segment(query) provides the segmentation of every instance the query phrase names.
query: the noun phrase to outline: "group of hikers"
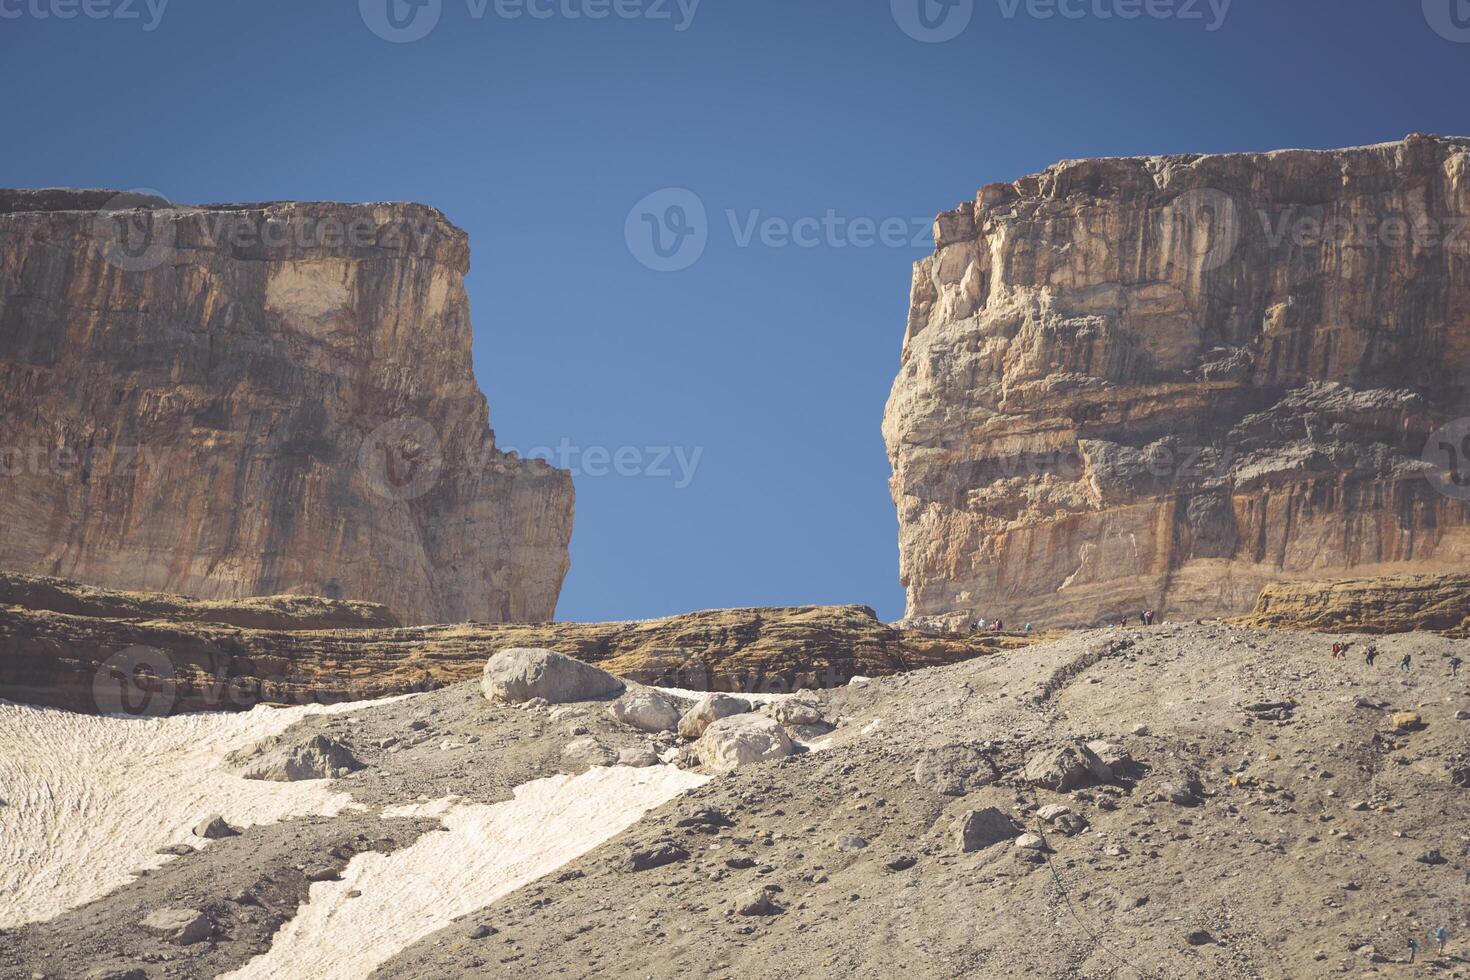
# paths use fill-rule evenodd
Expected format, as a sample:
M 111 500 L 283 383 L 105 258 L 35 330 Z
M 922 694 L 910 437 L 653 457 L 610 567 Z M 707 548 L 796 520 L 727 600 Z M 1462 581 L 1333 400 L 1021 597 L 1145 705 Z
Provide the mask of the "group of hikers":
M 1000 632 L 1004 630 L 1004 622 L 998 618 L 991 620 L 982 618 L 971 623 L 970 632 Z M 1030 634 L 1033 630 L 1033 624 L 1028 622 L 1023 626 L 1023 632 Z
M 1332 649 L 1332 658 L 1346 660 L 1348 648 L 1353 644 L 1349 642 L 1334 642 Z M 1364 654 L 1364 661 L 1366 665 L 1373 667 L 1380 652 L 1375 644 L 1369 644 L 1366 648 Z M 1412 666 L 1412 653 L 1405 652 L 1398 665 L 1399 670 L 1405 673 L 1411 672 Z M 1451 676 L 1456 678 L 1463 661 L 1459 656 L 1453 656 L 1448 660 Z

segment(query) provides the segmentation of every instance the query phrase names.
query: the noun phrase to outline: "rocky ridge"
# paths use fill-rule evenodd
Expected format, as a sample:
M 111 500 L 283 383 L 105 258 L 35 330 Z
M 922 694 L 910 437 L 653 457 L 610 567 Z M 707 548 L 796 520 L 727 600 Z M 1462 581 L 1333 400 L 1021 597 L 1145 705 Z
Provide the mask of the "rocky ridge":
M 861 606 L 715 610 L 656 620 L 598 624 L 559 623 L 532 625 L 471 623 L 403 628 L 319 629 L 320 617 L 360 613 L 361 606 L 304 599 L 318 612 L 295 623 L 277 614 L 275 599 L 220 605 L 173 596 L 140 598 L 12 575 L 0 579 L 0 697 L 91 712 L 99 710 L 99 696 L 111 711 L 239 710 L 260 703 L 338 703 L 428 690 L 479 677 L 489 655 L 511 647 L 552 649 L 641 682 L 696 690 L 766 692 L 841 685 L 855 676 L 877 676 L 956 661 L 1034 642 L 1040 637 L 986 634 L 948 636 L 896 629 L 880 622 L 871 610 Z M 264 607 L 277 616 L 275 629 L 238 626 L 240 612 Z

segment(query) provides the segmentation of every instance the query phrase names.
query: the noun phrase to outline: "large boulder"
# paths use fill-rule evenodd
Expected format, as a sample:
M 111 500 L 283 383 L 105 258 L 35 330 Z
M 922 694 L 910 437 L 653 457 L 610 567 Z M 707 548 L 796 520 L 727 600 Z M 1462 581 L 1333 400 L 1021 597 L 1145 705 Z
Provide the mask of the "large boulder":
M 962 796 L 996 782 L 1000 777 L 999 771 L 986 750 L 980 745 L 959 743 L 944 746 L 924 751 L 915 766 L 913 775 L 916 782 L 944 795 Z
M 1091 749 L 1084 745 L 1074 744 L 1064 744 L 1040 748 L 1032 753 L 1026 763 L 1023 774 L 1026 781 L 1033 786 L 1060 792 L 1067 792 L 1090 781 L 1104 782 L 1112 778 L 1112 772 Z
M 959 850 L 964 853 L 971 853 L 1014 838 L 1020 828 L 1010 816 L 991 806 L 983 809 L 966 811 L 957 818 L 953 827 L 955 839 Z
M 723 718 L 748 713 L 752 710 L 751 704 L 744 699 L 721 693 L 708 693 L 685 712 L 678 725 L 679 736 L 690 739 L 696 739 L 703 735 L 709 725 Z
M 780 724 L 770 717 L 755 712 L 723 718 L 709 725 L 697 743 L 696 748 L 702 767 L 712 772 L 722 773 L 731 771 L 742 766 L 790 756 L 794 750 L 793 743 Z
M 489 659 L 483 671 L 482 688 L 485 698 L 493 703 L 521 704 L 539 697 L 552 705 L 600 699 L 616 695 L 624 689 L 623 682 L 607 672 L 562 654 L 543 649 L 511 648 L 499 652 Z
M 653 733 L 673 731 L 679 725 L 680 717 L 678 704 L 672 699 L 652 689 L 639 687 L 627 691 L 608 708 L 608 713 L 615 721 L 643 732 Z
M 231 753 L 226 760 L 244 778 L 283 782 L 335 778 L 363 768 L 348 746 L 328 735 L 318 734 L 303 741 L 282 735 Z

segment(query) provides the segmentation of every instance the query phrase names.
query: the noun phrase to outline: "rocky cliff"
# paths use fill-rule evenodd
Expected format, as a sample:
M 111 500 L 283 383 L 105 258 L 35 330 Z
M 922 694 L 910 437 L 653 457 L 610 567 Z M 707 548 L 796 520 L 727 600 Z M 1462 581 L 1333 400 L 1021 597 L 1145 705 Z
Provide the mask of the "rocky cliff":
M 386 603 L 408 622 L 549 620 L 566 570 L 574 499 L 568 473 L 498 452 L 471 365 L 471 326 L 463 279 L 469 263 L 468 237 L 436 211 L 420 205 L 289 203 L 176 207 L 158 198 L 98 191 L 0 191 L 0 567 L 71 578 L 112 588 L 173 591 L 213 599 L 297 592 Z
M 1266 583 L 1280 580 L 1454 570 L 1470 558 L 1470 508 L 1464 486 L 1470 426 L 1440 428 L 1470 413 L 1470 140 L 1412 136 L 1401 142 L 1357 149 L 1071 161 L 1009 184 L 992 185 L 936 222 L 936 253 L 916 265 L 901 366 L 883 422 L 900 521 L 901 569 L 911 616 L 962 612 L 1054 623 L 1089 623 L 1150 607 L 1175 617 L 1247 612 Z

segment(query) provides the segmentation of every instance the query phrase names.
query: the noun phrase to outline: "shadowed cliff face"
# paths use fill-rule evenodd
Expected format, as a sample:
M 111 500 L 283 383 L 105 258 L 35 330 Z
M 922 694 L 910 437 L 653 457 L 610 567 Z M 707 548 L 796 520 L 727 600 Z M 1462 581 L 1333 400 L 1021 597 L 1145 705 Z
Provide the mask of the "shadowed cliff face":
M 287 593 L 384 602 L 407 622 L 549 620 L 567 567 L 574 497 L 568 473 L 498 452 L 471 364 L 471 325 L 463 281 L 469 260 L 468 238 L 435 210 L 418 205 L 282 203 L 175 208 L 156 198 L 99 191 L 0 191 L 0 567 L 63 576 L 103 586 L 224 598 Z
M 1400 143 L 1346 150 L 1074 161 L 1007 185 L 994 185 L 936 222 L 937 253 L 916 265 L 902 365 L 884 416 L 910 616 L 962 611 L 1056 624 L 1092 622 L 1149 607 L 1175 617 L 1248 612 L 1264 584 L 1274 580 L 1457 569 L 1470 557 L 1470 494 L 1445 482 L 1446 475 L 1470 476 L 1463 459 L 1435 455 L 1438 445 L 1467 443 L 1453 423 L 1470 413 L 1470 140 L 1413 136 Z

